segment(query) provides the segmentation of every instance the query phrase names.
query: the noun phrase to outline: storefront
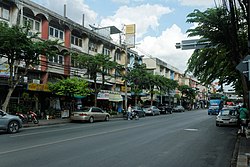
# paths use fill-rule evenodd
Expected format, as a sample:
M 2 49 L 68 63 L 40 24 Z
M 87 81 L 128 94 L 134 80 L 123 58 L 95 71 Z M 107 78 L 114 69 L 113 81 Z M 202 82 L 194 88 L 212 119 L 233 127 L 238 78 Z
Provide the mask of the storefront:
M 107 111 L 114 111 L 121 112 L 122 110 L 122 103 L 123 99 L 120 93 L 118 92 L 110 91 L 106 90 L 102 90 L 98 93 L 97 98 L 98 102 L 99 100 L 99 107 L 100 107 L 106 110 Z

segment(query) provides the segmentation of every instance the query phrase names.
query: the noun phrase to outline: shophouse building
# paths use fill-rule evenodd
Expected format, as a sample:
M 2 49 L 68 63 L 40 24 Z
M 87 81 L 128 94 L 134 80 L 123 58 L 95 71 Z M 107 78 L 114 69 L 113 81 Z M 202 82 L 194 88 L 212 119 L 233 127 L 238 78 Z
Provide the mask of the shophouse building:
M 144 57 L 143 59 L 143 63 L 145 63 L 148 70 L 149 71 L 153 74 L 157 75 L 161 75 L 169 79 L 177 81 L 179 84 L 180 85 L 185 84 L 182 82 L 186 80 L 183 80 L 183 76 L 179 70 L 175 67 L 158 58 L 152 57 Z M 170 96 L 173 102 L 174 95 L 179 93 L 179 91 L 177 90 L 172 90 L 169 95 L 166 91 L 166 93 L 162 95 L 155 95 L 153 99 L 159 103 L 167 103 L 168 105 L 169 96 Z
M 75 76 L 84 78 L 90 82 L 94 82 L 85 75 L 86 69 L 79 68 L 73 60 L 71 59 L 70 52 L 75 52 L 94 56 L 98 54 L 110 55 L 111 59 L 122 65 L 127 64 L 132 67 L 134 62 L 142 63 L 142 59 L 137 52 L 125 48 L 123 44 L 114 42 L 109 35 L 122 32 L 113 26 L 105 27 L 101 29 L 91 28 L 84 27 L 84 14 L 83 17 L 83 23 L 81 24 L 75 22 L 66 16 L 66 8 L 64 5 L 64 14 L 61 15 L 50 10 L 29 0 L 9 0 L 7 1 L 0 1 L 0 21 L 7 22 L 10 26 L 17 25 L 22 26 L 28 24 L 31 26 L 30 35 L 39 32 L 39 37 L 43 40 L 58 40 L 62 45 L 57 47 L 59 54 L 55 56 L 46 57 L 42 55 L 40 57 L 40 63 L 30 69 L 27 75 L 15 91 L 11 100 L 11 106 L 21 106 L 24 101 L 28 99 L 29 107 L 32 107 L 37 113 L 48 111 L 51 107 L 55 110 L 62 110 L 62 107 L 67 107 L 68 105 L 64 97 L 59 97 L 50 92 L 46 83 L 55 81 L 58 77 L 60 79 Z M 105 90 L 101 90 L 99 96 L 98 100 L 102 100 L 116 103 L 111 105 L 117 106 L 117 104 L 122 105 L 124 98 L 124 83 L 121 77 L 115 77 L 105 78 L 109 80 L 105 84 Z M 1 94 L 0 96 L 2 100 L 6 92 L 8 78 L 1 73 L 0 73 Z M 6 70 L 6 59 L 0 58 L 1 66 L 0 64 L 1 71 Z M 85 103 L 91 105 L 91 99 L 81 100 Z M 98 78 L 98 83 L 101 83 L 101 77 Z M 22 67 L 22 61 L 17 66 Z M 113 75 L 115 75 L 115 71 L 113 71 Z

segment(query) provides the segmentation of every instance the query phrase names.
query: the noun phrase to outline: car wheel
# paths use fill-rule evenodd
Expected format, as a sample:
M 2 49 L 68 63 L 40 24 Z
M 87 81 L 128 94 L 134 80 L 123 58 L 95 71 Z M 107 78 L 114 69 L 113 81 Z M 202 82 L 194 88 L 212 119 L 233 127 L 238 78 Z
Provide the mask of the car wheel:
M 89 120 L 90 123 L 93 123 L 94 122 L 94 118 L 92 117 L 90 117 Z
M 8 124 L 7 131 L 9 133 L 17 133 L 19 130 L 19 125 L 17 121 L 12 121 Z
M 109 121 L 109 117 L 108 114 L 105 118 L 105 121 Z

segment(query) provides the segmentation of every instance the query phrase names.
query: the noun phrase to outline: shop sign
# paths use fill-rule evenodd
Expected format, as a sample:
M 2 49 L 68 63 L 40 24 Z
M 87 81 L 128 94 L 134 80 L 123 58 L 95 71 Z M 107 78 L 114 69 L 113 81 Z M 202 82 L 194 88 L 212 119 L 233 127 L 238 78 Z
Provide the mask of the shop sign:
M 29 83 L 27 89 L 27 90 L 36 91 L 42 91 L 49 92 L 50 91 L 47 84 L 43 84 Z
M 10 72 L 9 65 L 5 63 L 1 64 L 0 65 L 0 77 L 10 77 Z
M 109 100 L 109 93 L 101 92 L 99 92 L 97 96 L 97 99 L 102 100 Z
M 125 86 L 121 86 L 121 91 L 124 92 L 125 92 Z M 127 91 L 130 92 L 131 91 L 131 87 L 127 87 Z
M 118 101 L 123 101 L 123 99 L 121 95 L 117 94 L 109 94 L 109 101 L 120 102 Z

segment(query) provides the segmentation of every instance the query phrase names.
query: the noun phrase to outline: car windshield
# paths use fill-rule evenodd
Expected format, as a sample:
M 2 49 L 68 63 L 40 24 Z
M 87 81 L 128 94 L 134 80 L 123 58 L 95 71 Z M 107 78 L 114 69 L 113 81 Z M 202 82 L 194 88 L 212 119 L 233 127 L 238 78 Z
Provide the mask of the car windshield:
M 144 106 L 143 108 L 150 108 L 152 106 L 146 105 L 148 106 Z
M 236 111 L 234 110 L 224 109 L 226 110 L 222 110 L 220 115 L 223 116 L 234 115 L 232 116 L 236 115 Z

